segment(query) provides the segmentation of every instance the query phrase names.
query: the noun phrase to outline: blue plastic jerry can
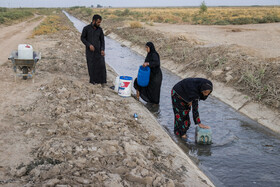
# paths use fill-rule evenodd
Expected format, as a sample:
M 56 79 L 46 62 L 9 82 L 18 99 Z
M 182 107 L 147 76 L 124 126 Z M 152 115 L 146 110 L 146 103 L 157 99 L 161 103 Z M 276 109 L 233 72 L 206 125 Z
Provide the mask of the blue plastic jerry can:
M 207 145 L 212 144 L 212 131 L 211 129 L 207 129 L 201 128 L 197 125 L 195 131 L 195 142 L 199 144 L 203 144 Z
M 139 68 L 137 78 L 137 82 L 139 86 L 143 87 L 147 87 L 149 83 L 150 75 L 150 70 L 149 66 L 143 67 L 142 64 Z

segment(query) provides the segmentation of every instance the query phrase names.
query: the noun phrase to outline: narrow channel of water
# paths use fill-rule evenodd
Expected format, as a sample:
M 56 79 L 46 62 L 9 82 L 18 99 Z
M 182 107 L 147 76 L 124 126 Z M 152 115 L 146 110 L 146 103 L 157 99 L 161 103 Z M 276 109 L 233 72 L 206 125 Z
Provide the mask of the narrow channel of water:
M 172 88 L 181 78 L 162 67 L 163 75 L 163 79 L 161 91 L 161 99 L 158 108 L 144 103 L 149 110 L 155 115 L 159 122 L 169 133 L 173 139 L 198 165 L 209 177 L 213 181 L 216 186 L 280 186 L 280 136 L 266 129 L 259 124 L 238 112 L 226 104 L 213 97 L 209 97 L 206 101 L 199 101 L 199 110 L 202 122 L 207 125 L 211 126 L 213 134 L 213 144 L 209 146 L 198 145 L 194 143 L 194 132 L 195 130 L 193 121 L 188 133 L 189 141 L 185 142 L 173 135 L 173 124 L 174 118 L 172 109 L 170 92 Z M 117 42 L 107 37 L 105 38 L 106 46 L 106 63 L 110 65 L 119 75 L 126 75 L 135 78 L 139 67 L 144 61 L 144 57 L 137 54 L 126 47 L 123 47 Z M 80 32 L 85 25 L 83 22 L 64 12 Z

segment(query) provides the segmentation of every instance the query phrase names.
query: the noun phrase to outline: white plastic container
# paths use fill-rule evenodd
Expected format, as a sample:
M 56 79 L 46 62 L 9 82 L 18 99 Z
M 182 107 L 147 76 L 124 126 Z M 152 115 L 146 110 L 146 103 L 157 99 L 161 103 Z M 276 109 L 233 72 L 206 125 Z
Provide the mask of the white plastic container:
M 132 82 L 133 78 L 128 76 L 120 76 L 119 78 L 119 82 L 118 95 L 122 96 L 123 97 L 130 97 L 131 95 Z
M 114 91 L 118 93 L 119 87 L 119 77 L 118 75 L 115 79 L 115 86 L 114 84 L 115 88 L 114 86 Z
M 18 47 L 18 59 L 30 60 L 33 59 L 33 47 L 31 45 L 27 44 L 19 44 Z

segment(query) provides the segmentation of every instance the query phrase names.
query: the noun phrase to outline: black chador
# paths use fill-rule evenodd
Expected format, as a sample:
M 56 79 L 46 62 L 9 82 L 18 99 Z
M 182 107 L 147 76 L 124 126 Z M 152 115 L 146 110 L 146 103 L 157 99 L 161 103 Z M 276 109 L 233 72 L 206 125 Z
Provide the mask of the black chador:
M 149 42 L 145 45 L 148 46 L 150 48 L 150 52 L 147 55 L 144 61 L 149 63 L 150 71 L 151 69 L 150 76 L 149 85 L 146 87 L 142 87 L 137 84 L 137 79 L 135 79 L 134 84 L 134 88 L 140 92 L 140 97 L 145 101 L 149 103 L 158 104 L 159 104 L 160 100 L 160 92 L 162 80 L 162 72 L 160 66 L 160 57 L 156 50 L 155 49 L 154 44 L 151 42 Z
M 102 28 L 91 23 L 91 24 L 88 25 L 84 27 L 81 36 L 81 40 L 84 44 L 86 47 L 86 57 L 87 61 L 88 71 L 90 78 L 90 83 L 94 84 L 98 83 L 101 84 L 106 83 L 106 69 L 104 56 L 100 53 L 105 50 L 104 35 Z M 94 49 L 94 51 L 90 51 L 90 45 L 93 45 Z

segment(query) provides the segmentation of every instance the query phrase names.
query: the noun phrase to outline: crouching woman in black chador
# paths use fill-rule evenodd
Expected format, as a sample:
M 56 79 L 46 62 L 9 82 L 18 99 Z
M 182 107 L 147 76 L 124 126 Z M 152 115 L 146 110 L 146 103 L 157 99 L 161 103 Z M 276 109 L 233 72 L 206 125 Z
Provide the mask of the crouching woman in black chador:
M 175 118 L 174 123 L 174 133 L 179 136 L 183 138 L 187 138 L 186 133 L 190 126 L 190 120 L 189 113 L 192 106 L 193 119 L 196 125 L 199 125 L 200 128 L 205 128 L 209 129 L 210 127 L 202 124 L 199 116 L 198 107 L 198 100 L 206 100 L 207 98 L 213 90 L 213 86 L 212 82 L 206 79 L 202 78 L 186 78 L 176 84 L 171 91 L 173 110 Z
M 150 68 L 150 76 L 149 83 L 147 87 L 142 87 L 137 84 L 137 78 L 135 79 L 134 84 L 134 88 L 136 89 L 137 93 L 137 98 L 139 101 L 139 96 L 145 101 L 149 103 L 158 104 L 159 104 L 160 98 L 160 92 L 162 80 L 162 72 L 160 66 L 160 57 L 156 50 L 155 49 L 154 44 L 151 42 L 147 42 L 146 45 L 147 55 L 143 64 L 144 67 L 149 66 Z

